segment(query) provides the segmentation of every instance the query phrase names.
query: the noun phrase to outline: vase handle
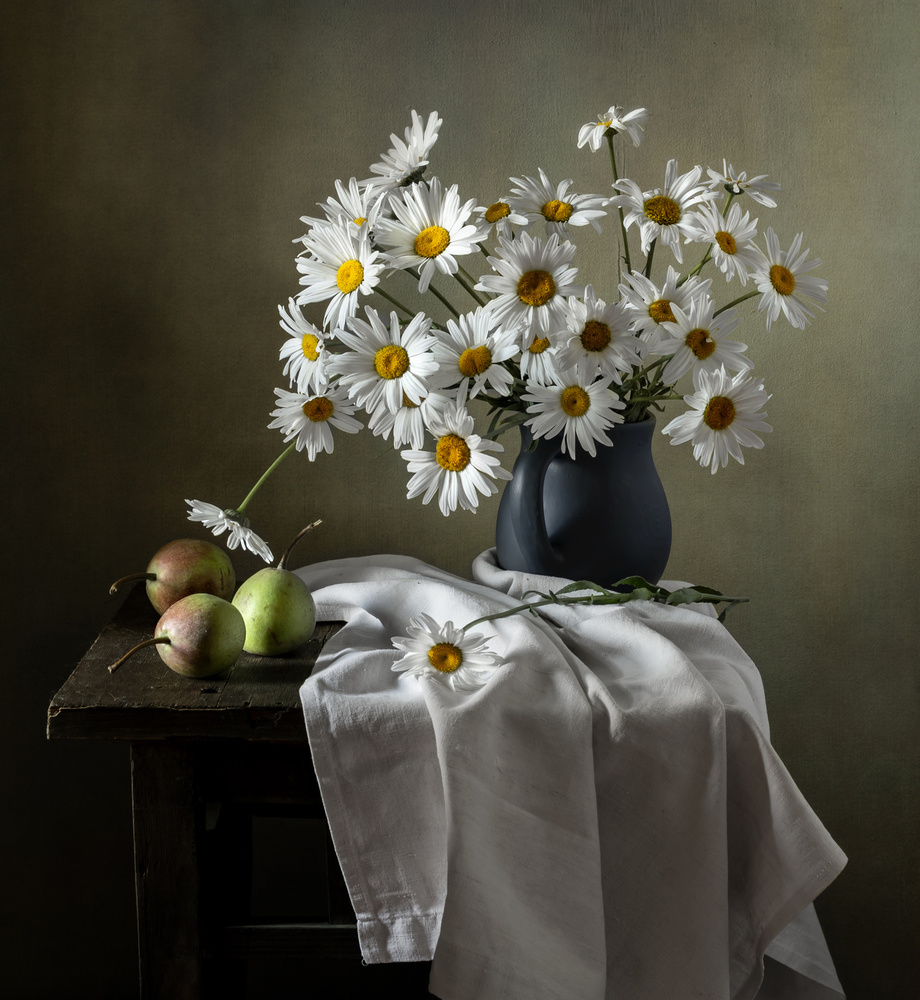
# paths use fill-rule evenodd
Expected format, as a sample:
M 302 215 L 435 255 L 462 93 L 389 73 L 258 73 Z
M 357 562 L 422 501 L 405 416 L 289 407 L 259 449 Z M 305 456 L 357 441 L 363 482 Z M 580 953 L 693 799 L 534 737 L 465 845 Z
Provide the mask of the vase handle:
M 524 502 L 520 503 L 517 511 L 519 522 L 515 527 L 517 545 L 527 565 L 537 567 L 546 575 L 565 576 L 565 563 L 563 557 L 551 543 L 546 526 L 544 496 L 544 482 L 549 465 L 559 454 L 560 437 L 548 440 L 540 438 L 534 451 L 524 454 L 530 443 L 530 434 L 522 434 L 522 457 L 526 460 L 516 462 L 514 470 L 514 478 L 509 486 L 517 490 Z

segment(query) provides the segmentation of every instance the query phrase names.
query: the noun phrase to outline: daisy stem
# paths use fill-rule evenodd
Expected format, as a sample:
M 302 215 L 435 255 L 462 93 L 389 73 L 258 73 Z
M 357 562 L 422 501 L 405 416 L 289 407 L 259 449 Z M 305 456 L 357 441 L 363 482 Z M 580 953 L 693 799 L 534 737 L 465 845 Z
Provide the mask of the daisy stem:
M 266 480 L 274 471 L 282 461 L 296 446 L 296 439 L 278 456 L 263 474 L 249 492 L 241 504 L 236 508 L 237 513 L 242 513 L 252 498 Z
M 385 291 L 378 285 L 375 289 L 377 293 L 401 310 L 410 318 L 415 314 L 411 310 L 400 302 L 394 297 Z
M 480 306 L 485 305 L 485 300 L 477 294 L 473 287 L 474 279 L 463 268 L 458 266 L 460 271 L 453 276 L 461 285 L 474 299 Z
M 698 274 L 706 263 L 711 259 L 713 245 L 710 245 L 707 250 L 705 255 L 698 265 L 679 280 L 676 287 L 680 287 L 691 277 Z
M 459 318 L 460 314 L 458 310 L 435 288 L 433 284 L 430 283 L 427 290 L 440 300 L 443 305 L 452 313 L 455 318 Z M 410 273 L 411 273 L 418 277 L 418 275 L 416 271 L 410 269 Z
M 646 278 L 650 278 L 651 269 L 657 240 L 652 240 L 652 241 L 649 247 L 644 273 Z
M 663 401 L 676 400 L 680 400 L 684 398 L 683 396 L 676 394 L 669 394 L 667 395 L 656 395 L 641 397 L 633 397 L 630 399 L 630 403 L 653 403 Z
M 618 211 L 624 251 L 624 256 L 627 272 L 631 272 L 631 267 L 629 250 L 622 206 L 618 206 Z M 613 133 L 606 134 L 612 170 L 615 184 L 619 181 L 613 143 Z
M 733 300 L 725 305 L 714 311 L 713 316 L 714 317 L 742 302 L 760 294 L 761 294 L 759 290 L 755 290 Z

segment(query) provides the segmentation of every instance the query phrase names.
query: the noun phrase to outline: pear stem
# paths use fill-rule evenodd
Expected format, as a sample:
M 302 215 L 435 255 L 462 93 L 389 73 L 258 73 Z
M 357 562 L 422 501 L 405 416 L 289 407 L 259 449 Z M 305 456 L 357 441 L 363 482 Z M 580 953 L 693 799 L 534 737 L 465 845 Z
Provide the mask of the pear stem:
M 144 579 L 142 580 L 153 581 L 157 579 L 156 574 L 152 573 L 138 573 L 128 575 L 119 579 L 112 584 L 109 589 L 109 594 L 114 595 L 122 584 L 130 581 Z
M 118 660 L 107 668 L 111 674 L 128 658 L 139 649 L 153 644 L 164 643 L 169 644 L 171 641 L 168 636 L 162 635 L 163 636 L 153 637 L 143 641 L 132 648 Z
M 290 544 L 279 561 L 276 568 L 280 570 L 286 568 L 286 562 L 292 551 L 301 538 L 310 531 L 322 523 L 322 519 L 318 519 L 308 525 L 300 531 Z

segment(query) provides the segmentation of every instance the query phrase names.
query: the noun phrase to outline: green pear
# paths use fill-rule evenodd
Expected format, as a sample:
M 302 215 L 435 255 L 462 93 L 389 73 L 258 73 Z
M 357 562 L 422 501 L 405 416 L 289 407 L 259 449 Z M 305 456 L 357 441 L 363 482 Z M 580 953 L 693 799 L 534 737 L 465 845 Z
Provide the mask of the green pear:
M 302 530 L 291 543 L 276 567 L 268 567 L 256 572 L 242 584 L 231 602 L 240 611 L 245 622 L 246 634 L 243 649 L 249 653 L 270 656 L 284 655 L 306 643 L 312 635 L 316 624 L 316 607 L 308 587 L 300 577 L 285 568 L 286 561 L 297 542 L 309 531 L 322 522 L 317 520 Z
M 173 603 L 160 618 L 155 629 L 154 637 L 141 642 L 108 668 L 111 673 L 136 651 L 146 646 L 156 644 L 158 653 L 165 664 L 175 672 L 189 677 L 200 678 L 222 673 L 234 664 L 242 651 L 246 630 L 242 615 L 230 602 L 211 594 L 198 593 L 189 595 Z
M 196 539 L 177 539 L 161 547 L 151 558 L 145 573 L 128 575 L 111 584 L 109 592 L 114 595 L 123 583 L 138 579 L 146 580 L 147 595 L 156 611 L 161 615 L 174 603 L 193 593 L 208 593 L 229 601 L 237 584 L 234 569 L 227 552 L 208 541 Z

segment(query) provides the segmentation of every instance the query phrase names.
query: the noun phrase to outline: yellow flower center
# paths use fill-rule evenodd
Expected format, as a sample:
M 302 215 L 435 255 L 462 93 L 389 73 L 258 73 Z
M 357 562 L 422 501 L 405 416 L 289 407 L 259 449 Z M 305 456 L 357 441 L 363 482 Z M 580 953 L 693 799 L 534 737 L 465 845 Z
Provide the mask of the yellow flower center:
M 303 355 L 309 360 L 314 362 L 318 359 L 319 355 L 318 347 L 319 343 L 319 338 L 311 334 L 305 334 L 302 338 L 302 343 L 301 343 Z
M 715 235 L 716 240 L 721 250 L 726 254 L 733 255 L 737 252 L 737 245 L 735 239 L 728 231 L 720 230 Z
M 671 225 L 677 223 L 681 217 L 680 205 L 672 199 L 664 195 L 657 195 L 646 201 L 644 205 L 644 212 L 650 220 L 660 225 Z
M 482 345 L 475 348 L 467 348 L 460 356 L 458 366 L 461 373 L 467 377 L 472 377 L 488 370 L 492 363 L 492 356 L 488 346 Z
M 432 666 L 440 672 L 451 673 L 459 668 L 463 660 L 462 651 L 456 646 L 447 642 L 436 644 L 430 648 L 427 655 Z
M 675 318 L 671 309 L 671 301 L 666 299 L 660 299 L 653 302 L 649 305 L 649 316 L 658 324 L 665 322 L 674 322 Z
M 573 211 L 573 206 L 566 202 L 554 199 L 544 204 L 541 211 L 545 219 L 550 222 L 559 223 L 567 222 L 571 216 Z
M 611 341 L 611 332 L 608 325 L 598 320 L 588 320 L 580 336 L 581 343 L 585 350 L 591 352 L 603 352 Z
M 704 423 L 713 430 L 721 431 L 730 426 L 736 417 L 736 409 L 732 400 L 724 396 L 715 396 L 710 399 L 704 411 L 703 418 Z
M 462 471 L 470 463 L 470 450 L 464 439 L 454 434 L 447 434 L 440 438 L 436 447 L 436 459 L 439 465 L 447 471 L 458 472 Z
M 785 267 L 775 263 L 770 269 L 769 276 L 773 288 L 780 294 L 786 296 L 793 293 L 795 286 L 795 276 Z
M 517 291 L 519 299 L 527 305 L 538 307 L 545 305 L 555 295 L 556 289 L 555 281 L 550 273 L 544 270 L 533 270 L 523 273 L 518 282 Z
M 610 128 L 612 125 L 613 119 L 607 120 L 602 120 L 597 123 L 606 128 Z
M 402 395 L 402 406 L 405 408 L 416 408 L 420 405 L 412 401 L 404 391 Z
M 532 354 L 541 354 L 550 347 L 550 342 L 548 338 L 543 338 L 535 337 L 531 344 L 528 346 L 528 352 Z
M 354 259 L 344 261 L 338 269 L 336 276 L 336 282 L 339 289 L 344 295 L 357 290 L 363 281 L 364 275 L 364 268 L 360 261 Z
M 363 225 L 367 221 L 366 217 L 357 217 L 353 219 L 353 223 L 359 227 Z
M 580 417 L 584 415 L 590 407 L 590 396 L 581 386 L 571 386 L 564 389 L 561 395 L 560 403 L 561 407 L 566 414 L 573 417 Z
M 484 217 L 489 224 L 494 223 L 510 215 L 510 206 L 504 202 L 496 202 L 489 206 L 486 211 Z
M 415 239 L 414 248 L 417 255 L 422 257 L 431 258 L 438 256 L 450 245 L 450 235 L 447 230 L 439 226 L 430 226 L 420 232 Z
M 716 349 L 717 345 L 710 337 L 709 330 L 698 328 L 690 331 L 685 338 L 685 344 L 699 360 L 704 360 L 710 356 Z
M 303 404 L 302 408 L 304 415 L 314 422 L 322 422 L 328 420 L 332 415 L 334 411 L 334 405 L 330 400 L 324 397 L 315 397 Z
M 409 356 L 405 349 L 398 345 L 389 344 L 377 351 L 374 360 L 374 366 L 377 373 L 382 379 L 395 379 L 401 377 L 409 368 Z

